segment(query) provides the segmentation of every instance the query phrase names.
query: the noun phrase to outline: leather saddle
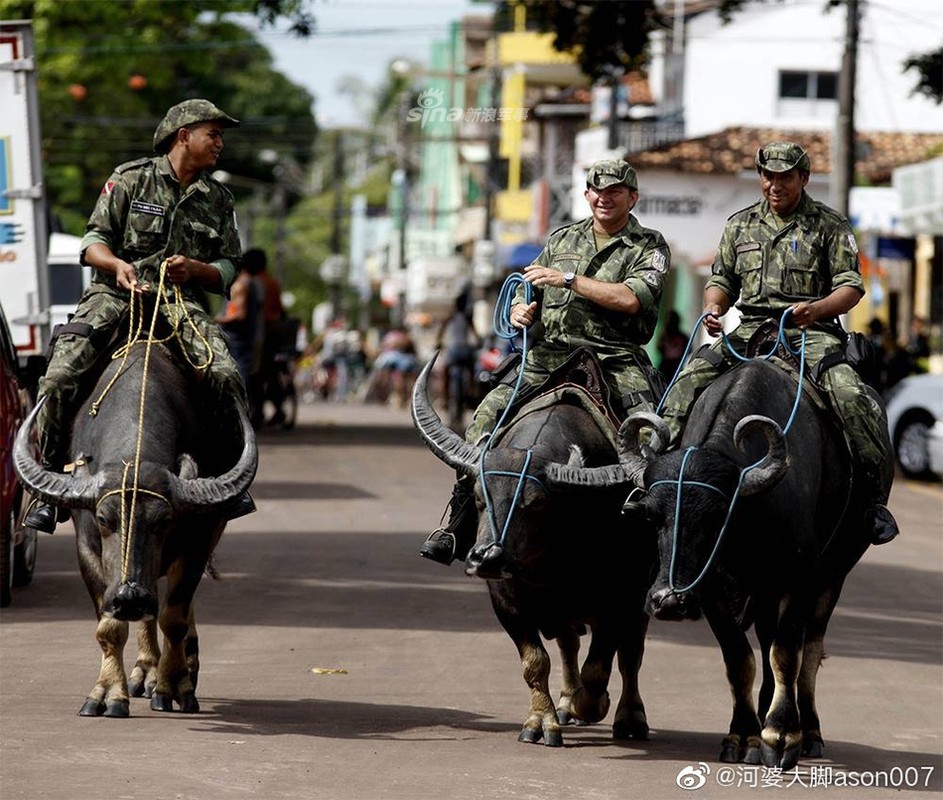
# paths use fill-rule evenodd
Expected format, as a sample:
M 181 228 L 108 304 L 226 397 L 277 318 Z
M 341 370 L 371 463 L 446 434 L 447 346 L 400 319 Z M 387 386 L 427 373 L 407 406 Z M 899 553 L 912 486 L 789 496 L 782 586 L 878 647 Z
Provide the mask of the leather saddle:
M 613 396 L 604 378 L 601 366 L 592 352 L 583 346 L 573 351 L 566 361 L 550 373 L 546 380 L 540 385 L 529 388 L 515 399 L 508 414 L 509 419 L 517 415 L 523 407 L 541 398 L 551 396 L 578 395 L 589 404 L 617 430 L 625 416 L 625 411 Z

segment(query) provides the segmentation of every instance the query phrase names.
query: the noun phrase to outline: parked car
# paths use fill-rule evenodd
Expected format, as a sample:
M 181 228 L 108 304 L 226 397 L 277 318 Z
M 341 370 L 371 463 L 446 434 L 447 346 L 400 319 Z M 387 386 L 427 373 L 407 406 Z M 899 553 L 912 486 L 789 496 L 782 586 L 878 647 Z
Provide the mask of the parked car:
M 943 418 L 943 374 L 921 374 L 907 377 L 891 388 L 886 396 L 889 432 L 897 461 L 906 477 L 925 479 L 933 477 L 928 450 L 928 435 L 932 427 Z
M 943 421 L 938 420 L 930 430 L 928 435 L 927 444 L 930 471 L 943 480 Z
M 33 406 L 26 386 L 2 305 L 0 305 L 0 607 L 7 607 L 12 599 L 12 588 L 27 585 L 31 582 L 35 568 L 37 552 L 37 531 L 22 526 L 28 499 L 14 472 L 12 462 L 12 448 L 16 431 Z

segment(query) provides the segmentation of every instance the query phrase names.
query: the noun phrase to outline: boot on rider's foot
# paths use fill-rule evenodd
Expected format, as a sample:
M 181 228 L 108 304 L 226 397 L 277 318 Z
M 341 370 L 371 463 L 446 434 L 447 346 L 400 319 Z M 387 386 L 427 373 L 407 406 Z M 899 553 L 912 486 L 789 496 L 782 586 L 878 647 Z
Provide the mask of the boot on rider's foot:
M 24 527 L 51 534 L 55 532 L 58 523 L 69 519 L 70 513 L 68 509 L 60 508 L 37 500 L 33 502 L 24 519 Z
M 477 528 L 477 511 L 472 478 L 468 476 L 461 476 L 455 483 L 449 507 L 449 520 L 447 525 L 434 530 L 420 548 L 420 556 L 447 566 L 457 559 L 464 560 L 474 541 Z

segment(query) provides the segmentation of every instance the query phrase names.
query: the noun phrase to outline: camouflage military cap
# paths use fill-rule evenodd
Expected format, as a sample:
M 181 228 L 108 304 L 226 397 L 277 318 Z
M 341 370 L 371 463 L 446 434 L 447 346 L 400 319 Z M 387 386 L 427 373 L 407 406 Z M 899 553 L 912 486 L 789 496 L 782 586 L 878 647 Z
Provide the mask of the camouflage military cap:
M 596 161 L 590 167 L 587 174 L 587 185 L 598 189 L 602 189 L 615 185 L 622 184 L 631 189 L 638 190 L 638 185 L 635 170 L 625 161 L 612 159 Z
M 757 171 L 765 171 L 777 173 L 787 172 L 795 167 L 804 172 L 810 172 L 810 160 L 808 155 L 800 145 L 789 142 L 779 142 L 766 145 L 758 149 L 755 159 Z
M 216 121 L 227 127 L 231 127 L 240 125 L 239 120 L 228 115 L 208 100 L 202 99 L 189 99 L 177 104 L 170 108 L 155 130 L 153 142 L 154 150 L 158 152 L 166 152 L 169 148 L 168 140 L 181 128 L 195 123 Z

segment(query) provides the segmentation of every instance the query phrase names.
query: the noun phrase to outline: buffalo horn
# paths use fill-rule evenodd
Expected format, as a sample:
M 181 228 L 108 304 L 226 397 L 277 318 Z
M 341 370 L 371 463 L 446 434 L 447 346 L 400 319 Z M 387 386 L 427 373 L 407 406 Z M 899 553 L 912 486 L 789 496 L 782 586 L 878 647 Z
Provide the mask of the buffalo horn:
M 775 485 L 784 475 L 788 466 L 785 436 L 779 424 L 770 418 L 760 415 L 750 415 L 740 420 L 734 431 L 734 442 L 739 450 L 744 451 L 746 437 L 752 433 L 762 434 L 767 442 L 767 451 L 761 460 L 747 470 L 743 478 L 740 491 L 742 495 L 753 494 Z
M 175 511 L 185 513 L 210 511 L 232 502 L 248 489 L 255 476 L 258 464 L 257 444 L 252 426 L 244 410 L 240 407 L 238 412 L 241 426 L 244 445 L 238 462 L 224 474 L 215 477 L 186 479 L 170 472 L 171 490 L 173 494 L 172 505 Z
M 69 475 L 53 471 L 44 467 L 35 459 L 30 439 L 31 430 L 40 409 L 46 401 L 46 397 L 42 397 L 20 427 L 15 440 L 13 454 L 14 468 L 22 484 L 33 496 L 46 503 L 65 508 L 94 508 L 102 488 L 105 476 L 101 473 L 90 475 L 86 473 Z
M 428 379 L 438 355 L 436 351 L 417 377 L 413 389 L 411 410 L 415 427 L 423 440 L 436 457 L 463 474 L 477 475 L 481 449 L 466 442 L 464 438 L 442 423 L 441 419 L 435 411 L 428 397 Z
M 619 431 L 619 457 L 621 463 L 637 486 L 643 487 L 642 477 L 647 466 L 655 457 L 663 451 L 670 439 L 670 434 L 666 422 L 659 416 L 650 412 L 641 411 L 632 414 L 622 424 Z M 653 429 L 654 436 L 648 444 L 643 446 L 641 432 L 647 428 Z

